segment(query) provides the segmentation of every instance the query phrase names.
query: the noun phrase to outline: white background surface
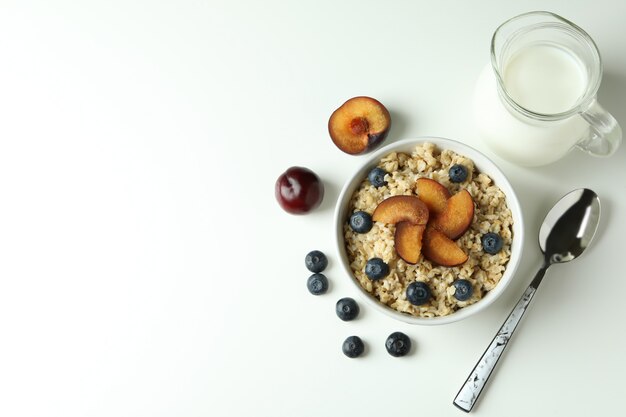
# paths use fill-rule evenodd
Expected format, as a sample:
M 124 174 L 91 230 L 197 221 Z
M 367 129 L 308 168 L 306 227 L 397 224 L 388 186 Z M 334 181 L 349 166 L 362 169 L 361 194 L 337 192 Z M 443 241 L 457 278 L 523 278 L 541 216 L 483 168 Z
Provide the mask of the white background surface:
M 612 159 L 594 159 L 576 151 L 549 168 L 521 169 L 494 157 L 519 193 L 527 228 L 524 258 L 514 281 L 499 301 L 471 320 L 439 327 L 417 327 L 397 322 L 364 307 L 357 321 L 344 324 L 333 314 L 335 301 L 344 296 L 358 297 L 339 270 L 332 240 L 332 210 L 342 184 L 364 159 L 341 153 L 329 140 L 326 125 L 330 113 L 350 96 L 371 94 L 390 108 L 393 124 L 388 143 L 404 137 L 435 135 L 461 140 L 492 156 L 477 136 L 471 117 L 471 95 L 475 79 L 488 58 L 490 36 L 499 23 L 517 14 L 541 8 L 556 12 L 585 28 L 599 45 L 606 69 L 599 100 L 626 127 L 626 3 L 619 1 L 572 2 L 330 1 L 285 2 L 147 1 L 2 1 L 0 12 L 0 416 L 302 416 L 464 415 L 450 401 L 541 262 L 535 239 L 542 219 L 554 201 L 573 188 L 590 187 L 602 197 L 603 216 L 597 240 L 582 259 L 552 268 L 474 413 L 481 416 L 616 415 L 623 411 L 626 338 L 623 331 L 626 145 Z M 320 210 L 299 218 L 282 212 L 273 198 L 273 186 L 278 175 L 291 165 L 308 166 L 323 178 L 327 193 Z M 329 253 L 331 289 L 326 296 L 314 297 L 306 291 L 303 257 L 312 248 Z M 417 346 L 408 358 L 391 358 L 382 346 L 387 335 L 395 330 L 406 332 Z M 352 333 L 361 336 L 368 346 L 365 357 L 352 361 L 341 354 L 341 341 Z

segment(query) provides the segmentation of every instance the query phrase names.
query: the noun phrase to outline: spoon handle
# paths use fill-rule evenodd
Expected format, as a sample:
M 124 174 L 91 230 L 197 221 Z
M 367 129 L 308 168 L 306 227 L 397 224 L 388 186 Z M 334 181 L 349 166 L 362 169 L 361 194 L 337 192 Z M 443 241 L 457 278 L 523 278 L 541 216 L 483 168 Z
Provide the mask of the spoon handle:
M 517 326 L 521 320 L 528 306 L 536 292 L 547 267 L 542 267 L 533 280 L 507 318 L 484 353 L 481 357 L 454 399 L 453 404 L 465 412 L 470 412 L 477 401 L 480 395 Z

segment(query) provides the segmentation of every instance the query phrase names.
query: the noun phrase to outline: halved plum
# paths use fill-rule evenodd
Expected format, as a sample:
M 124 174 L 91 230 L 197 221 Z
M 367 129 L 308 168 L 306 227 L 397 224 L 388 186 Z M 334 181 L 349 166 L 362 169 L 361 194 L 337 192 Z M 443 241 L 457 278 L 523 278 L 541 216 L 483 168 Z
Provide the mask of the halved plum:
M 366 153 L 372 150 L 382 143 L 387 136 L 391 126 L 391 115 L 384 105 L 374 98 L 359 95 L 348 100 L 333 112 L 328 123 L 329 135 L 337 147 L 344 152 L 354 155 Z

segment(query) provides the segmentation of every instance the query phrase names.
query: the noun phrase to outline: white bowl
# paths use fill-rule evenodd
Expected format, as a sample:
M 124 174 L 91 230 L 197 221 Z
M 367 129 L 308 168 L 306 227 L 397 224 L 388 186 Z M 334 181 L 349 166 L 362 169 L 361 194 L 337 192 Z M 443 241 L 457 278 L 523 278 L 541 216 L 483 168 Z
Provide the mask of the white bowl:
M 462 143 L 448 139 L 435 137 L 422 137 L 397 141 L 374 152 L 345 184 L 339 196 L 335 211 L 335 229 L 338 258 L 342 267 L 365 302 L 374 309 L 394 318 L 411 324 L 434 325 L 444 324 L 458 321 L 473 315 L 484 309 L 495 301 L 501 295 L 512 279 L 520 261 L 524 237 L 523 220 L 519 202 L 511 185 L 505 176 L 491 160 L 478 151 Z M 511 255 L 501 279 L 494 289 L 486 293 L 482 299 L 447 316 L 428 318 L 422 318 L 399 312 L 382 303 L 364 289 L 354 276 L 349 264 L 345 246 L 343 228 L 349 217 L 348 207 L 351 197 L 370 170 L 374 168 L 383 157 L 392 152 L 402 152 L 411 153 L 418 144 L 427 142 L 433 143 L 440 149 L 448 149 L 467 157 L 473 160 L 477 170 L 486 174 L 491 177 L 496 185 L 505 193 L 508 207 L 511 211 L 513 220 L 513 235 L 511 249 Z

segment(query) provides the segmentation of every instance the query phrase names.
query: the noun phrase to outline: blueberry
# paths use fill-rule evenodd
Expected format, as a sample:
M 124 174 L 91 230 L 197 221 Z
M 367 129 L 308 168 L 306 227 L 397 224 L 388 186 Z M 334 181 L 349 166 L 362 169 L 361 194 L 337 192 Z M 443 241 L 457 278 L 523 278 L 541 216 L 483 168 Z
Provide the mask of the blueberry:
M 365 274 L 372 280 L 377 280 L 383 278 L 389 274 L 389 266 L 380 258 L 372 258 L 367 261 L 365 269 Z
M 361 355 L 364 351 L 364 344 L 362 340 L 357 336 L 350 336 L 343 342 L 342 349 L 343 353 L 350 358 L 355 358 Z
M 411 346 L 411 341 L 409 337 L 405 334 L 401 332 L 394 332 L 386 339 L 385 346 L 389 354 L 395 357 L 399 357 L 404 356 L 410 352 Z
M 336 304 L 336 313 L 339 318 L 344 321 L 349 321 L 355 319 L 358 315 L 360 310 L 358 305 L 354 299 L 346 297 L 339 300 Z
M 368 179 L 373 186 L 377 188 L 381 187 L 387 184 L 387 183 L 384 179 L 385 175 L 389 174 L 383 169 L 378 167 L 377 167 L 373 169 L 372 169 L 368 175 Z
M 366 233 L 370 231 L 373 226 L 372 216 L 366 212 L 362 211 L 357 211 L 351 215 L 349 223 L 351 228 L 357 233 Z
M 307 287 L 310 293 L 314 295 L 320 295 L 326 293 L 328 289 L 328 280 L 326 276 L 320 273 L 317 273 L 310 276 L 307 281 Z
M 483 235 L 481 239 L 483 250 L 487 253 L 491 254 L 495 254 L 499 252 L 502 248 L 503 244 L 503 240 L 498 234 L 489 232 Z
M 307 268 L 312 272 L 317 273 L 321 272 L 327 267 L 328 259 L 323 252 L 315 250 L 308 253 L 305 258 L 305 264 Z
M 461 301 L 465 301 L 472 297 L 473 289 L 472 284 L 468 280 L 464 279 L 458 279 L 453 282 L 453 286 L 455 287 L 455 291 L 454 296 L 457 300 Z
M 453 183 L 458 183 L 462 182 L 466 180 L 468 175 L 467 169 L 465 166 L 458 164 L 454 164 L 449 170 L 449 175 L 450 181 L 455 182 Z
M 425 304 L 431 297 L 431 292 L 427 284 L 419 281 L 415 281 L 408 285 L 406 292 L 406 296 L 408 300 L 411 304 L 419 306 Z

